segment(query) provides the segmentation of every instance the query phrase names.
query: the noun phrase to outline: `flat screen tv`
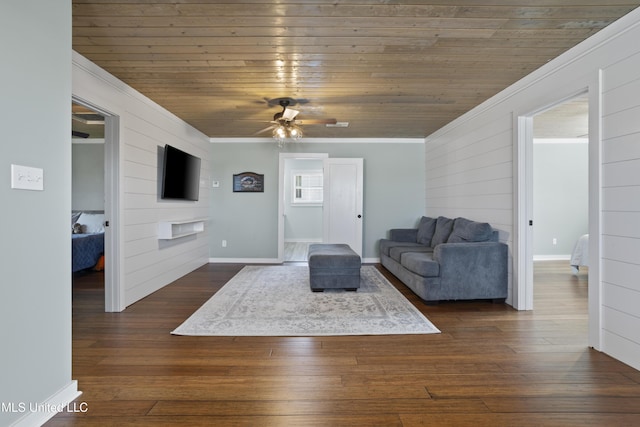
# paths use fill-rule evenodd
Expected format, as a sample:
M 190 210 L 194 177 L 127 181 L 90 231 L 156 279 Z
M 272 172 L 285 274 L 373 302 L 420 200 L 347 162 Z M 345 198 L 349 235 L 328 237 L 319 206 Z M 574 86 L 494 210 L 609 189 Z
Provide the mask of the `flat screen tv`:
M 197 201 L 199 197 L 199 188 L 201 159 L 167 144 L 164 149 L 162 177 L 162 182 L 161 199 L 171 199 Z

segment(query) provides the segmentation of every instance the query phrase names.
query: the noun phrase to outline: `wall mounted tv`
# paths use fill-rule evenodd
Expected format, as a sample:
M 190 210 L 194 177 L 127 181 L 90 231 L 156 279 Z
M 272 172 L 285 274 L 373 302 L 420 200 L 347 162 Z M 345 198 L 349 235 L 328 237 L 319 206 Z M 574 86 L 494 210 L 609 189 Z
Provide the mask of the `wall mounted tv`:
M 201 159 L 167 144 L 164 148 L 161 197 L 163 199 L 171 199 L 197 201 L 199 197 L 199 190 Z

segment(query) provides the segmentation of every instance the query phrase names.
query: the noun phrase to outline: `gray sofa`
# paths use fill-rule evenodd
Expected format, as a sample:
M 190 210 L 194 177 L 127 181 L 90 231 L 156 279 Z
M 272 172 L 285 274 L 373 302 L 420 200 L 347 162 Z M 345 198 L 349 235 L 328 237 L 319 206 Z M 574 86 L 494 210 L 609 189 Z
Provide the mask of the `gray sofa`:
M 446 300 L 462 300 L 489 299 L 495 302 L 504 302 L 507 296 L 508 246 L 498 241 L 498 232 L 487 223 L 482 223 L 462 218 L 451 219 L 442 216 L 437 218 L 422 217 L 417 229 L 394 229 L 390 230 L 388 239 L 381 239 L 379 243 L 381 264 L 386 268 L 428 304 Z

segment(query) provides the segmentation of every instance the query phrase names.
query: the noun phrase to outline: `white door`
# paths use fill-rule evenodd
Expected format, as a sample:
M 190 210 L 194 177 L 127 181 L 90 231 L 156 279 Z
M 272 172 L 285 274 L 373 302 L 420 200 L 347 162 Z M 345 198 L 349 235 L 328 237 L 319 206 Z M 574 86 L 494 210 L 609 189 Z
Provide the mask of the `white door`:
M 347 244 L 362 257 L 362 235 L 363 195 L 363 158 L 326 158 L 324 163 L 323 242 L 328 243 L 343 243 Z

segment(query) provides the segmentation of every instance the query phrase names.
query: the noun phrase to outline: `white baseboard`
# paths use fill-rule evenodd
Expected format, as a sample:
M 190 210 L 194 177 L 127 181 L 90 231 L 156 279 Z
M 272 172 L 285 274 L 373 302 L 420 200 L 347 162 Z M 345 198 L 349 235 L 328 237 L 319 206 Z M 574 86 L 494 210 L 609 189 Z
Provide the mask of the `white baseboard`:
M 261 258 L 209 258 L 209 263 L 220 263 L 243 264 L 282 264 L 282 261 L 277 259 Z M 365 258 L 361 261 L 366 264 L 374 264 L 380 262 L 380 258 Z
M 209 263 L 222 263 L 253 264 L 281 264 L 282 262 L 276 258 L 270 258 L 272 259 L 266 258 L 209 258 Z
M 571 259 L 571 255 L 534 255 L 533 257 L 533 261 L 555 261 L 564 260 L 568 261 Z
M 64 411 L 85 411 L 89 409 L 85 404 L 72 405 L 71 403 L 83 393 L 77 389 L 77 381 L 72 380 L 68 385 L 43 402 L 23 402 L 24 407 L 26 414 L 19 419 L 10 426 L 15 427 L 26 427 L 41 426 L 57 414 Z
M 322 243 L 323 239 L 311 238 L 306 238 L 301 239 L 300 238 L 296 239 L 285 239 L 285 243 Z

